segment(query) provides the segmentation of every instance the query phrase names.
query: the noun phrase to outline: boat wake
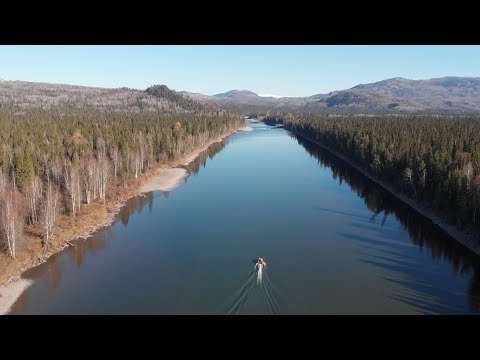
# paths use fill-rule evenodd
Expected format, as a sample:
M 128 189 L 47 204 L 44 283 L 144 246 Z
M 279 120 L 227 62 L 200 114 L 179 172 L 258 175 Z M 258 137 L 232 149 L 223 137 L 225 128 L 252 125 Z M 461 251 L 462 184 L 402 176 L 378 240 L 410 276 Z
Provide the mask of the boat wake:
M 265 270 L 265 265 L 257 263 L 250 273 L 246 281 L 241 287 L 234 297 L 233 304 L 227 312 L 227 315 L 239 315 L 243 313 L 249 301 L 254 290 L 257 289 L 261 289 L 265 297 L 265 310 L 266 314 L 273 315 L 279 313 L 279 301 L 278 303 L 275 289 Z
M 264 265 L 256 263 L 255 267 L 257 270 L 257 284 L 262 284 L 263 271 Z

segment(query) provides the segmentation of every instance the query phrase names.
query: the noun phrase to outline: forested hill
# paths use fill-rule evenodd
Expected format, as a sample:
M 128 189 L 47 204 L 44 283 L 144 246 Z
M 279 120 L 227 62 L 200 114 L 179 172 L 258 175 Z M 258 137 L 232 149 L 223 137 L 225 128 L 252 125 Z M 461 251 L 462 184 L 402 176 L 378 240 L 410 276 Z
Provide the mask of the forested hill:
M 178 92 L 184 96 L 208 104 L 218 104 L 222 107 L 236 111 L 252 112 L 281 111 L 301 111 L 323 113 L 427 113 L 476 114 L 480 113 L 480 78 L 466 77 L 444 77 L 425 80 L 412 80 L 401 78 L 394 78 L 366 84 L 361 84 L 345 90 L 338 89 L 327 94 L 318 94 L 307 97 L 278 97 L 261 96 L 246 90 L 234 90 L 211 96 L 196 93 Z
M 78 86 L 71 85 L 40 83 L 17 81 L 1 81 L 0 86 L 0 107 L 14 110 L 41 109 L 45 110 L 56 109 L 91 109 L 99 111 L 111 111 L 127 113 L 152 112 L 156 113 L 161 112 L 177 113 L 199 111 L 215 111 L 220 109 L 212 104 L 202 104 L 195 100 L 184 97 L 164 85 L 156 85 L 144 90 L 129 89 L 124 87 L 115 89 Z
M 174 162 L 214 140 L 246 125 L 243 117 L 231 114 L 212 105 L 203 105 L 191 99 L 186 99 L 164 85 L 156 85 L 144 90 L 114 89 L 9 81 L 0 83 L 0 285 L 11 258 L 23 258 L 29 254 L 35 258 L 35 251 L 40 252 L 40 245 L 45 250 L 62 246 L 64 240 L 56 231 L 57 227 L 67 229 L 71 219 L 90 215 L 90 204 L 103 203 L 103 209 L 114 208 L 122 195 L 139 184 L 142 174 Z
M 350 89 L 331 93 L 325 98 L 309 103 L 306 108 L 328 111 L 337 110 L 345 110 L 351 112 L 365 111 L 372 112 L 400 112 L 471 113 L 480 113 L 480 78 L 458 77 L 444 77 L 425 80 L 411 80 L 403 78 L 394 78 L 373 83 L 357 85 Z

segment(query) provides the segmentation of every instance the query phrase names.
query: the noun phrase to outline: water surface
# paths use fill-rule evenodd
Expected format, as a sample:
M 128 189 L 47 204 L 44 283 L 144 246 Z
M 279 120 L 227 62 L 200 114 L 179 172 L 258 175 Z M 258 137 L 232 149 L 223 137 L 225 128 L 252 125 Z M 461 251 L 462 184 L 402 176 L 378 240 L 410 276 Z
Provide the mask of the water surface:
M 431 223 L 341 161 L 307 141 L 297 138 L 284 129 L 253 123 L 254 131 L 237 133 L 221 143 L 214 144 L 188 167 L 190 175 L 182 185 L 169 193 L 155 192 L 128 201 L 113 225 L 97 232 L 92 239 L 76 241 L 75 246 L 53 256 L 51 260 L 27 272 L 27 277 L 37 281 L 19 298 L 11 312 L 17 314 L 219 314 L 234 313 L 257 314 L 462 314 L 477 313 L 480 303 L 479 258 L 448 237 Z M 252 275 L 254 260 L 263 256 L 268 265 L 263 283 L 259 286 Z

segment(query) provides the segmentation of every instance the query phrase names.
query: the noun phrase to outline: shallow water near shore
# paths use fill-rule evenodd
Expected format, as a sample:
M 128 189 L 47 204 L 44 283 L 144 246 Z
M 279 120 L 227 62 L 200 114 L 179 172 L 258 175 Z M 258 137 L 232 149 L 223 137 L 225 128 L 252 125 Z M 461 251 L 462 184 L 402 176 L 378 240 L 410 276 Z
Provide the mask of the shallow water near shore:
M 365 314 L 476 314 L 480 308 L 480 260 L 399 200 L 329 153 L 283 129 L 252 122 L 253 131 L 236 133 L 224 141 L 214 144 L 186 167 L 189 175 L 179 187 L 170 192 L 157 191 L 129 200 L 112 225 L 96 232 L 92 238 L 76 241 L 75 245 L 55 255 L 47 262 L 27 272 L 24 277 L 35 281 L 21 296 L 12 308 L 12 314 Z M 264 257 L 268 264 L 262 283 L 257 283 L 254 267 L 257 257 Z

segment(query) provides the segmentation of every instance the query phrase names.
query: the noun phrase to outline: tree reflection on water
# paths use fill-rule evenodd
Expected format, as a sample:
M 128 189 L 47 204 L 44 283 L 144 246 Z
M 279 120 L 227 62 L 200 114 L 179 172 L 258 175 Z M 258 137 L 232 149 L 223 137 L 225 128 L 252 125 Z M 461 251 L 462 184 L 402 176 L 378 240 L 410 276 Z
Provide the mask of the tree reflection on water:
M 377 219 L 382 228 L 388 217 L 393 216 L 407 233 L 413 244 L 418 248 L 427 250 L 433 260 L 449 263 L 457 276 L 469 278 L 469 300 L 473 311 L 480 311 L 480 257 L 474 254 L 442 231 L 431 222 L 350 166 L 315 144 L 290 132 L 291 137 L 295 139 L 313 158 L 317 159 L 320 166 L 331 168 L 332 176 L 340 184 L 345 183 L 362 199 L 372 214 L 371 219 L 372 227 L 355 221 L 355 214 L 340 214 L 344 216 L 348 216 L 353 220 L 345 225 L 370 231 L 378 231 Z M 391 297 L 417 308 L 420 312 L 431 313 L 458 313 L 466 310 L 451 304 L 459 304 L 454 298 L 462 295 L 449 290 L 447 285 L 443 288 L 435 288 L 429 285 L 429 280 L 434 278 L 435 274 L 428 268 L 428 264 L 421 264 L 418 257 L 414 257 L 409 254 L 409 248 L 393 242 L 389 239 L 379 240 L 343 232 L 336 232 L 340 236 L 361 243 L 364 250 L 360 254 L 359 260 L 388 271 L 393 275 L 385 279 L 400 285 L 409 291 Z M 336 210 L 321 208 L 316 210 L 332 212 Z

